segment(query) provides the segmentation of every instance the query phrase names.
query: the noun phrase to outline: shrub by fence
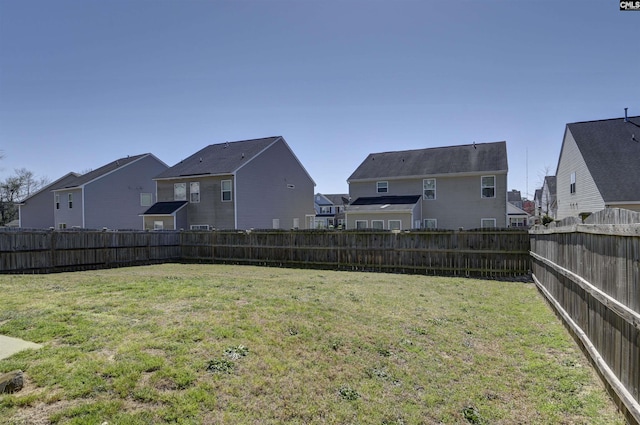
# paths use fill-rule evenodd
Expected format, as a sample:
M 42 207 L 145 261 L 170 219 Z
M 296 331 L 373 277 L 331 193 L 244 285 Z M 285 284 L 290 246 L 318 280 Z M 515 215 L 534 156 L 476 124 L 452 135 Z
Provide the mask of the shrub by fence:
M 340 231 L 190 231 L 176 232 L 16 231 L 0 232 L 0 272 L 48 272 L 155 263 L 167 261 L 250 264 L 287 267 L 326 268 L 340 270 L 357 270 L 502 278 L 522 276 L 530 273 L 529 236 L 525 231 L 483 229 L 475 231 L 412 231 L 408 232 Z
M 629 423 L 640 423 L 640 214 L 625 210 L 609 209 L 595 214 L 587 219 L 584 224 L 578 218 L 531 229 L 531 253 L 533 260 L 533 277 L 540 290 L 555 309 L 589 356 L 597 369 L 616 397 Z

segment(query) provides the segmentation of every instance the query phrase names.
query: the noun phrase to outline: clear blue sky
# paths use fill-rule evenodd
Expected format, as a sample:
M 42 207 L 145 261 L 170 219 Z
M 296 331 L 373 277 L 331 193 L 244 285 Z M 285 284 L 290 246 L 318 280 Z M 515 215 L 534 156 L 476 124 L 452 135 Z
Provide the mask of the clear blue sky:
M 199 0 L 0 0 L 0 152 L 0 179 L 23 167 L 53 181 L 70 171 L 87 171 L 124 156 L 150 152 L 171 166 L 209 144 L 282 134 L 316 183 L 316 193 L 347 193 L 347 179 L 368 153 L 506 140 L 509 159 L 509 188 L 532 196 L 546 170 L 554 174 L 566 123 L 620 117 L 628 106 L 630 115 L 640 115 L 640 12 L 622 12 L 617 0 L 466 0 L 446 1 L 424 0 Z

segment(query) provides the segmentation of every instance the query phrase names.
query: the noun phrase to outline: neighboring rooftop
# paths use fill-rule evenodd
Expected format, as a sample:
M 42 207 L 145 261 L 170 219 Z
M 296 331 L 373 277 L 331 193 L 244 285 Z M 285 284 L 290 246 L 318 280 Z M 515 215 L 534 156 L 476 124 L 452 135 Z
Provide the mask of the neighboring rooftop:
M 204 148 L 161 173 L 156 178 L 158 179 L 200 175 L 221 175 L 232 174 L 245 163 L 262 152 L 271 145 L 281 138 L 281 136 L 213 144 Z
M 61 187 L 57 187 L 56 189 L 64 189 L 78 187 L 105 175 L 115 170 L 131 163 L 143 157 L 152 154 L 148 153 L 131 156 L 118 159 L 107 164 L 99 168 L 81 175 L 77 175 L 77 178 L 71 180 L 65 185 Z
M 640 153 L 640 116 L 633 117 L 571 123 L 567 125 L 567 129 L 572 135 L 593 179 L 605 202 L 638 201 L 640 197 L 640 169 L 639 165 Z
M 479 172 L 508 172 L 506 141 L 489 143 L 476 143 L 465 145 L 376 153 L 369 154 L 361 164 L 347 180 L 371 179 L 395 177 L 410 177 L 458 173 Z

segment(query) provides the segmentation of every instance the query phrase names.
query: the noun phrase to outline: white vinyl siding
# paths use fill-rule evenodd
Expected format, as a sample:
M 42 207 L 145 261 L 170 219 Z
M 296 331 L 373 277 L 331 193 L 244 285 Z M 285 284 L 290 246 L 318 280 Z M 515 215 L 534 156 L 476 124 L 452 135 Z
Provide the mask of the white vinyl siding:
M 570 131 L 567 129 L 563 143 L 557 170 L 557 192 L 556 196 L 557 204 L 557 213 L 555 218 L 559 220 L 571 216 L 576 217 L 582 212 L 596 212 L 605 208 L 605 203 L 593 179 Z M 571 174 L 575 173 L 575 183 L 576 193 L 571 194 Z

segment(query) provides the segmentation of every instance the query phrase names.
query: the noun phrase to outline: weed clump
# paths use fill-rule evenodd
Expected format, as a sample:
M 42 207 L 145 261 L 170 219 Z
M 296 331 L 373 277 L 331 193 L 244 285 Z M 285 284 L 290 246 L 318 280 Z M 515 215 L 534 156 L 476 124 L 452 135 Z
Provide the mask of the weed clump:
M 342 399 L 349 401 L 353 401 L 357 400 L 360 396 L 358 392 L 347 385 L 343 386 L 339 389 L 339 394 Z
M 235 365 L 232 361 L 225 359 L 215 359 L 208 362 L 207 371 L 214 373 L 225 373 L 229 374 L 235 369 Z

